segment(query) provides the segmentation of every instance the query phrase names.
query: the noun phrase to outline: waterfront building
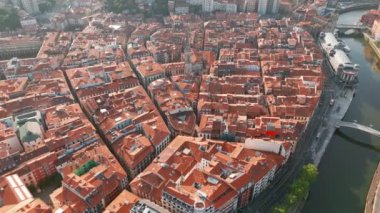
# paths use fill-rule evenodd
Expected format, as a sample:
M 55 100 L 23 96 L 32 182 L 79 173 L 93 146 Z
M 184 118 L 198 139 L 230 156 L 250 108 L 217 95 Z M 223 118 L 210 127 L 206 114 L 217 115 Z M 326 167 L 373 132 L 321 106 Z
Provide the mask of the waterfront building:
M 379 40 L 380 42 L 380 19 L 376 19 L 378 20 L 375 20 L 373 26 L 371 30 L 372 35 L 375 40 Z
M 322 48 L 327 52 L 331 52 L 329 51 L 339 49 L 344 51 L 349 52 L 349 50 L 348 46 L 341 41 L 338 41 L 338 40 L 334 34 L 332 33 L 327 32 L 327 33 L 322 32 L 320 38 L 322 39 L 321 42 Z
M 360 22 L 367 26 L 372 27 L 374 23 L 374 22 L 376 19 L 380 19 L 380 9 L 378 10 L 371 10 L 369 11 L 361 17 Z
M 356 80 L 358 76 L 358 73 L 361 67 L 357 64 L 353 64 L 344 51 L 338 49 L 336 50 L 332 50 L 329 55 L 329 60 L 332 67 L 335 73 L 335 75 L 339 76 L 339 78 L 345 82 L 352 82 Z
M 337 40 L 333 33 L 327 33 L 321 32 L 320 39 L 321 45 L 325 52 L 332 67 L 334 74 L 339 77 L 340 80 L 347 83 L 351 83 L 356 81 L 359 73 L 360 67 L 358 64 L 353 64 L 350 59 L 347 55 L 349 48 L 342 42 Z

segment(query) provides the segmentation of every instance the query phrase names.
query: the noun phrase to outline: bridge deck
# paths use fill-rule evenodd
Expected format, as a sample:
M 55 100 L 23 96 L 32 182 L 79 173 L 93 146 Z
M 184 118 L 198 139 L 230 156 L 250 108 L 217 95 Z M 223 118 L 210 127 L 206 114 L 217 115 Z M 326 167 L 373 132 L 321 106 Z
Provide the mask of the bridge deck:
M 335 28 L 340 29 L 366 29 L 367 27 L 368 26 L 360 25 L 351 25 L 339 24 L 335 26 L 337 27 Z
M 350 122 L 349 122 L 342 121 L 337 124 L 337 127 L 345 127 L 352 128 L 360 130 L 364 132 L 366 132 L 375 136 L 380 137 L 380 131 L 377 130 L 367 126 L 361 124 Z

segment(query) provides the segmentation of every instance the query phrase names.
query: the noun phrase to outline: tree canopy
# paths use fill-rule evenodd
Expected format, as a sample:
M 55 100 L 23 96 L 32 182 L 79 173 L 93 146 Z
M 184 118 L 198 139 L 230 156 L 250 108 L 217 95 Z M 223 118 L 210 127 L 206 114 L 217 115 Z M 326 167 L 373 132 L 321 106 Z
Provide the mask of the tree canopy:
M 42 2 L 38 5 L 39 7 L 40 12 L 42 13 L 52 11 L 52 10 L 56 4 L 56 1 L 54 0 L 48 0 L 44 2 Z
M 5 9 L 0 9 L 0 31 L 3 31 L 14 30 L 21 27 L 20 20 L 19 16 L 15 8 L 10 11 L 4 10 Z
M 106 0 L 106 9 L 111 12 L 117 13 L 121 13 L 127 10 L 130 13 L 134 13 L 139 11 L 139 9 L 136 4 L 134 0 Z M 151 17 L 155 15 L 165 15 L 165 16 L 169 15 L 168 4 L 168 0 L 155 0 L 155 1 L 152 6 L 151 11 L 147 11 L 144 13 L 146 17 Z
M 153 13 L 158 15 L 162 15 L 166 16 L 169 15 L 168 4 L 168 0 L 156 0 L 154 4 L 153 5 Z
M 291 185 L 288 193 L 285 197 L 284 201 L 281 205 L 275 206 L 272 210 L 273 213 L 284 213 L 289 212 L 291 208 L 295 206 L 297 203 L 306 198 L 307 195 L 309 191 L 309 189 L 311 185 L 316 179 L 318 175 L 318 171 L 316 166 L 312 164 L 308 164 L 303 166 L 302 170 L 297 178 Z
M 106 0 L 106 7 L 108 11 L 116 13 L 121 13 L 126 10 L 133 11 L 137 9 L 136 5 L 134 1 L 135 0 Z
M 80 176 L 86 173 L 92 169 L 94 167 L 98 165 L 98 163 L 93 160 L 90 160 L 84 164 L 79 168 L 74 171 L 75 174 L 79 176 Z

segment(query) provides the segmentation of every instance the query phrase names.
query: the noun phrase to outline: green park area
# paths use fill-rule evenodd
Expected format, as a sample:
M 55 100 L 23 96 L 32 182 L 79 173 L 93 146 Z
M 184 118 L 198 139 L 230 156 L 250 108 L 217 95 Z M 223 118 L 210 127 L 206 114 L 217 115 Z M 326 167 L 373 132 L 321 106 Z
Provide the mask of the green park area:
M 315 181 L 318 175 L 318 171 L 316 166 L 312 164 L 308 164 L 303 167 L 303 168 L 301 172 L 294 182 L 291 184 L 290 188 L 283 201 L 272 209 L 272 213 L 285 213 L 292 212 L 296 209 L 299 204 L 303 202 L 307 198 L 310 188 L 311 184 Z
M 137 6 L 134 0 L 106 0 L 106 7 L 107 11 L 117 13 L 127 12 L 130 13 L 136 13 L 141 12 Z M 148 12 L 144 12 L 145 16 L 147 17 L 151 17 L 155 15 L 169 15 L 168 6 L 168 0 L 157 0 L 153 3 L 152 8 L 152 10 Z

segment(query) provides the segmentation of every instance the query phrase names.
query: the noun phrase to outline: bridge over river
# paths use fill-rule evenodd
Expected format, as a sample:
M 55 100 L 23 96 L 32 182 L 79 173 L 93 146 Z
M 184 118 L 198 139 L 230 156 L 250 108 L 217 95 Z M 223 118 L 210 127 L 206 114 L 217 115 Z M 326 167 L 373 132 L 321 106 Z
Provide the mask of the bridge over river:
M 377 130 L 367 126 L 353 122 L 349 122 L 341 121 L 339 122 L 338 122 L 336 126 L 337 128 L 344 127 L 350 128 L 357 129 L 370 134 L 375 136 L 380 137 L 380 131 Z
M 341 24 L 337 24 L 335 27 L 336 29 L 343 30 L 356 29 L 361 30 L 368 29 L 368 27 L 363 25 L 353 25 Z
M 363 9 L 374 9 L 379 6 L 379 2 L 373 1 L 367 2 L 361 1 L 363 2 L 351 3 L 349 4 L 341 3 L 341 5 L 338 5 L 337 10 L 337 11 L 339 14 L 344 13 L 351 11 Z

